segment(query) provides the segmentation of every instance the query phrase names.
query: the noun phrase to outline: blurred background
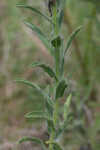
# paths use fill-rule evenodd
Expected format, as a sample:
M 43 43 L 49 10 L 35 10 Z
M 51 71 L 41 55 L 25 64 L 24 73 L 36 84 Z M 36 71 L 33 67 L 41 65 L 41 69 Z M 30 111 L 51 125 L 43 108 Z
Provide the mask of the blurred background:
M 24 116 L 27 112 L 34 110 L 40 110 L 44 109 L 43 97 L 33 90 L 22 85 L 18 85 L 14 83 L 14 80 L 18 78 L 24 78 L 39 84 L 42 88 L 46 89 L 51 82 L 50 78 L 39 68 L 31 69 L 30 64 L 34 61 L 41 61 L 53 65 L 53 60 L 49 53 L 41 42 L 36 35 L 23 24 L 23 20 L 27 20 L 39 26 L 44 33 L 49 37 L 51 29 L 48 22 L 44 20 L 39 16 L 33 13 L 28 10 L 16 8 L 16 4 L 18 3 L 31 5 L 49 15 L 46 0 L 0 0 L 0 150 L 40 150 L 40 148 L 35 145 L 31 143 L 24 144 L 19 146 L 15 143 L 20 138 L 25 135 L 34 136 L 34 135 L 43 139 L 47 139 L 46 127 L 43 121 L 32 120 L 30 121 L 25 119 Z M 67 54 L 65 64 L 65 76 L 69 83 L 69 86 L 65 94 L 65 97 L 69 92 L 73 92 L 73 98 L 71 107 L 71 111 L 73 112 L 75 120 L 73 124 L 67 128 L 60 143 L 64 146 L 65 150 L 100 150 L 100 82 L 100 0 L 66 0 L 66 5 L 64 13 L 64 19 L 62 29 L 62 37 L 64 38 L 65 44 L 68 37 L 78 26 L 83 25 L 83 28 L 73 42 L 71 47 Z

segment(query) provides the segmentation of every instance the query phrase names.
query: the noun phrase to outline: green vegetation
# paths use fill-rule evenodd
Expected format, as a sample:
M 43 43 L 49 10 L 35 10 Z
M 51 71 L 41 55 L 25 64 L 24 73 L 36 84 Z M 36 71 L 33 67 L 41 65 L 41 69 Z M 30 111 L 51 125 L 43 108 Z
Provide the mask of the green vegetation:
M 64 78 L 64 64 L 65 56 L 73 40 L 79 31 L 80 31 L 81 27 L 80 27 L 74 31 L 68 39 L 66 47 L 64 45 L 63 40 L 60 34 L 60 30 L 62 23 L 64 14 L 64 10 L 65 0 L 61 2 L 59 1 L 49 1 L 49 4 L 48 4 L 51 15 L 52 14 L 50 18 L 47 16 L 43 14 L 38 10 L 30 6 L 22 5 L 17 5 L 17 7 L 21 7 L 32 10 L 34 12 L 40 15 L 51 23 L 52 29 L 51 33 L 52 35 L 51 39 L 48 39 L 45 35 L 38 27 L 31 23 L 25 21 L 24 24 L 30 28 L 32 30 L 37 33 L 38 36 L 43 43 L 51 54 L 54 60 L 54 67 L 51 67 L 45 63 L 36 62 L 32 63 L 31 67 L 39 67 L 43 69 L 53 80 L 52 84 L 48 89 L 48 93 L 44 90 L 43 90 L 37 85 L 29 81 L 21 79 L 16 80 L 16 82 L 20 83 L 24 83 L 24 84 L 36 89 L 40 93 L 43 95 L 44 99 L 45 107 L 44 111 L 33 111 L 25 115 L 26 118 L 31 119 L 42 119 L 46 121 L 49 138 L 47 141 L 43 141 L 37 138 L 31 137 L 33 138 L 27 137 L 22 138 L 19 142 L 20 143 L 27 141 L 32 141 L 38 144 L 41 144 L 42 149 L 44 150 L 48 149 L 49 150 L 62 150 L 61 146 L 58 144 L 57 139 L 58 141 L 60 135 L 64 132 L 66 128 L 71 121 L 70 113 L 70 109 L 69 109 L 71 101 L 72 96 L 71 94 L 67 97 L 66 101 L 63 106 L 62 105 L 64 111 L 61 115 L 63 119 L 63 122 L 60 116 L 60 102 L 64 95 L 65 89 L 66 89 L 68 85 L 67 86 L 66 78 Z M 52 93 L 49 93 L 49 92 L 52 86 Z
M 54 12 L 48 11 L 48 0 L 39 0 L 35 2 L 35 0 L 29 1 L 31 0 L 1 0 L 0 3 L 0 64 L 0 114 L 0 130 L 1 128 L 0 143 L 6 144 L 5 140 L 12 143 L 19 139 L 19 137 L 27 135 L 31 136 L 32 135 L 38 137 L 44 141 L 48 141 L 49 139 L 46 127 L 44 127 L 44 120 L 45 120 L 44 109 L 46 112 L 45 101 L 48 94 L 54 101 L 54 95 L 58 97 L 60 93 L 56 94 L 56 89 L 58 92 L 61 85 L 64 84 L 64 87 L 60 89 L 60 91 L 64 91 L 64 95 L 60 97 L 58 101 L 60 106 L 58 110 L 60 120 L 63 122 L 65 114 L 63 105 L 66 103 L 66 98 L 72 95 L 68 118 L 73 118 L 68 123 L 66 128 L 59 138 L 59 145 L 61 144 L 64 149 L 75 150 L 79 150 L 86 147 L 90 149 L 100 150 L 100 133 L 99 135 L 100 127 L 100 102 L 99 98 L 100 84 L 100 44 L 100 4 L 99 0 L 65 0 L 64 16 L 62 18 L 63 12 L 54 33 L 54 29 L 52 19 L 56 20 L 56 17 L 52 18 Z M 64 63 L 62 60 L 62 65 L 58 68 L 57 62 L 61 61 L 57 52 L 55 56 L 51 47 L 56 47 L 56 42 L 59 47 L 63 44 L 62 51 L 67 45 Z M 23 78 L 33 83 L 34 89 L 30 86 L 27 88 L 23 85 L 19 86 L 12 81 L 19 78 Z M 43 112 L 44 119 L 29 118 L 29 116 L 33 111 L 37 112 L 38 111 Z M 83 26 L 76 38 L 75 36 L 70 46 L 70 40 L 78 30 L 81 25 Z M 63 80 L 57 88 L 56 85 L 60 76 Z M 22 144 L 18 144 L 21 146 L 27 145 L 27 141 Z M 29 147 L 25 147 L 30 150 L 31 142 L 29 142 Z M 16 3 L 20 4 L 20 8 L 16 7 Z M 39 94 L 40 88 L 44 91 L 40 94 Z M 56 37 L 53 33 L 60 35 Z M 21 150 L 15 146 L 14 149 Z M 52 90 L 55 85 L 55 91 Z M 46 146 L 48 147 L 49 143 L 47 142 Z M 55 61 L 55 57 L 57 57 L 57 61 Z M 25 118 L 23 117 L 26 112 Z M 64 67 L 60 67 L 64 64 Z M 46 92 L 46 95 L 43 93 Z

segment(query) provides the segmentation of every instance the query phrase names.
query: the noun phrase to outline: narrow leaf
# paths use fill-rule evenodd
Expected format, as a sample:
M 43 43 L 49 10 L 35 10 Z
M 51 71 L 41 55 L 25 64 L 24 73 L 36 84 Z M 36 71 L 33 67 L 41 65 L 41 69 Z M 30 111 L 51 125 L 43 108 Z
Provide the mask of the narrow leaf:
M 41 67 L 47 74 L 48 72 L 48 75 L 52 78 L 56 78 L 54 79 L 58 80 L 55 73 L 51 67 L 45 64 L 37 62 L 34 62 L 34 64 L 33 62 L 31 66 L 34 67 Z
M 34 137 L 24 137 L 17 142 L 20 144 L 24 142 L 28 142 L 27 141 L 33 142 L 37 144 L 41 145 L 43 150 L 47 150 L 45 145 L 42 141 L 42 140 L 39 139 Z
M 58 19 L 59 28 L 61 28 L 62 23 L 63 21 L 64 11 L 65 10 L 61 9 Z
M 52 23 L 51 19 L 47 16 L 35 8 L 27 5 L 22 4 L 18 4 L 15 6 L 28 9 L 36 13 L 41 16 L 45 19 L 51 23 Z
M 61 45 L 61 40 L 62 40 L 60 36 L 59 36 L 55 38 L 51 41 L 51 44 L 54 46 L 52 47 L 59 48 Z
M 56 89 L 56 99 L 57 99 L 63 96 L 65 90 L 67 86 L 66 82 L 64 81 L 66 80 L 61 80 L 63 81 L 60 81 Z
M 63 122 L 63 123 L 59 125 L 61 126 L 57 129 L 56 134 L 56 138 L 57 138 L 62 135 L 65 130 L 69 128 L 70 127 L 68 126 L 73 124 L 74 117 L 74 113 L 68 113 L 66 118 Z
M 51 42 L 52 46 L 54 49 L 55 63 L 55 65 L 56 75 L 59 76 L 61 69 L 61 64 L 60 66 L 61 62 L 61 54 L 62 48 L 61 50 L 62 45 L 62 41 L 63 41 L 61 37 L 62 36 L 58 36 L 54 38 Z
M 51 110 L 53 106 L 53 102 L 49 96 L 37 85 L 29 81 L 21 79 L 17 80 L 16 81 L 16 82 L 21 83 L 22 83 L 31 87 L 34 88 L 43 95 L 46 100 L 47 100 L 48 104 L 51 108 Z
M 45 104 L 46 110 L 49 115 L 52 116 L 53 112 L 53 107 L 52 109 L 51 104 L 50 106 L 46 100 Z
M 64 120 L 66 120 L 68 115 L 70 106 L 72 95 L 70 94 L 67 99 L 64 105 Z
M 55 129 L 53 120 L 49 120 L 47 121 L 48 127 L 48 131 L 50 135 L 53 130 L 55 132 L 56 129 Z
M 69 36 L 66 47 L 64 52 L 64 56 L 65 55 L 67 51 L 70 47 L 72 42 L 76 36 L 82 28 L 82 26 L 79 27 Z
M 55 142 L 54 144 L 53 142 L 54 148 L 54 150 L 63 150 L 59 144 Z
M 61 134 L 62 136 L 62 134 L 64 130 L 62 126 L 59 128 L 58 129 L 56 132 L 56 138 L 58 138 Z
M 31 30 L 35 32 L 41 41 L 42 41 L 45 46 L 50 52 L 52 55 L 52 51 L 51 46 L 47 38 L 41 30 L 35 25 L 28 22 L 24 22 L 25 25 L 28 26 Z
M 46 112 L 38 111 L 34 111 L 27 113 L 25 116 L 26 118 L 31 119 L 43 119 L 50 120 L 50 118 Z

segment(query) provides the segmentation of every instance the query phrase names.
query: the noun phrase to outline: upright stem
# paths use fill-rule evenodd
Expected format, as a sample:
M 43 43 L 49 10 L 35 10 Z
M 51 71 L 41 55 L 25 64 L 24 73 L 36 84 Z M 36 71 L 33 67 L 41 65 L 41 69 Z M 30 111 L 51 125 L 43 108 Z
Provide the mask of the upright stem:
M 58 34 L 58 30 L 57 17 L 57 4 L 56 4 L 53 9 L 53 17 L 54 29 L 54 35 L 57 36 Z
M 49 141 L 50 142 L 49 146 L 49 150 L 53 150 L 53 144 L 52 143 L 54 142 L 55 134 L 54 130 L 52 130 Z
M 59 32 L 57 18 L 57 4 L 56 4 L 53 9 L 53 15 L 52 19 L 54 24 L 54 29 L 53 27 L 54 31 L 54 37 L 57 37 Z M 53 114 L 53 122 L 55 127 L 55 129 L 58 121 L 58 111 L 59 107 L 58 109 L 59 105 L 58 100 L 55 99 L 54 109 Z M 56 43 L 55 52 L 55 58 L 54 56 L 55 62 L 55 67 L 56 75 L 59 79 L 59 54 L 57 53 L 58 47 L 57 49 L 57 45 Z M 49 150 L 53 150 L 53 144 L 52 143 L 54 142 L 55 134 L 56 134 L 54 130 L 52 130 L 51 133 L 49 141 L 50 142 L 49 146 Z M 58 82 L 59 81 L 56 81 L 56 86 Z

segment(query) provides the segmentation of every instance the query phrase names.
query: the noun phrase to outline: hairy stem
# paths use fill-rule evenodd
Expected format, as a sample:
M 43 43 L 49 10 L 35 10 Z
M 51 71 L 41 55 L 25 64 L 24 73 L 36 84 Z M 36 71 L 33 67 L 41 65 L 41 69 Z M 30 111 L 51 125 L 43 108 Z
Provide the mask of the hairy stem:
M 57 3 L 53 9 L 53 15 L 52 19 L 54 24 L 54 37 L 57 37 L 59 32 L 57 18 Z M 53 122 L 55 127 L 55 129 L 58 121 L 58 116 L 59 104 L 57 100 L 55 98 L 55 101 L 53 114 L 52 118 L 53 116 Z M 56 75 L 59 79 L 59 62 L 60 64 L 59 57 L 59 53 L 57 52 L 58 48 L 57 49 L 58 46 L 56 42 L 55 53 L 55 58 L 54 56 L 55 60 L 55 67 Z M 53 150 L 53 144 L 51 144 L 55 141 L 54 140 L 56 134 L 54 130 L 52 130 L 49 141 L 50 141 L 49 148 L 49 150 Z M 58 80 L 57 82 L 56 80 L 56 86 L 57 84 Z
M 49 150 L 53 150 L 53 144 L 55 136 L 55 132 L 52 130 L 49 141 Z

